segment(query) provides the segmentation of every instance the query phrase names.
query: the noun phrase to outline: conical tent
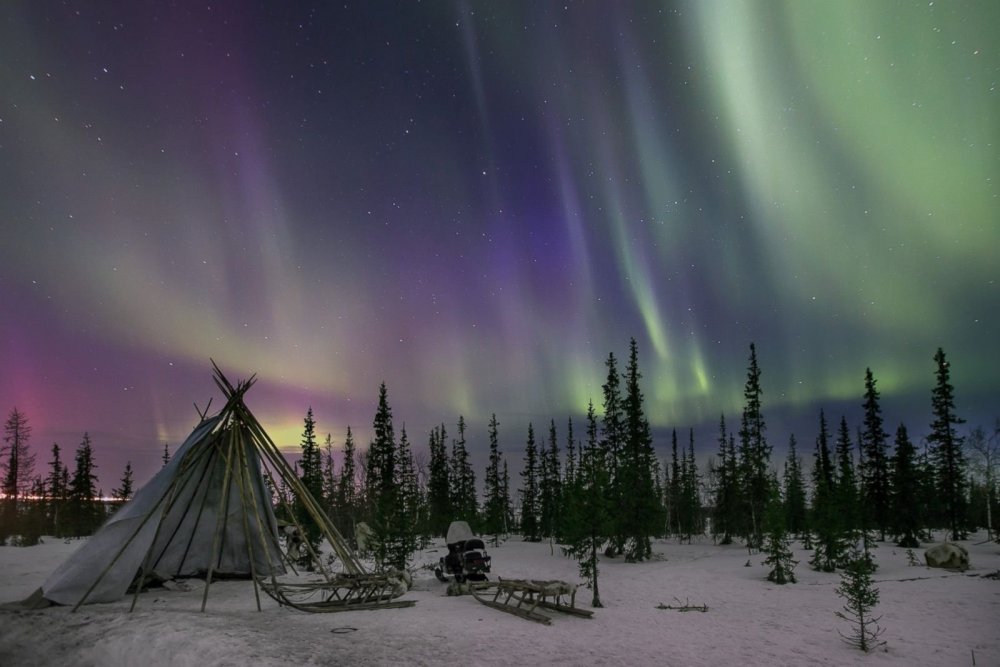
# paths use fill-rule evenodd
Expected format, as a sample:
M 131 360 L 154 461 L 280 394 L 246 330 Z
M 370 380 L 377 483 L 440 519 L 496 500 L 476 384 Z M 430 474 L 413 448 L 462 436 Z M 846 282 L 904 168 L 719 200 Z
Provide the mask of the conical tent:
M 206 584 L 202 607 L 203 611 L 213 576 L 246 576 L 263 585 L 267 591 L 285 604 L 277 577 L 286 573 L 287 557 L 280 546 L 278 524 L 272 506 L 272 491 L 279 481 L 291 489 L 343 564 L 352 588 L 360 580 L 370 579 L 349 547 L 289 466 L 242 400 L 254 378 L 233 387 L 216 367 L 215 381 L 228 400 L 218 415 L 202 419 L 166 466 L 51 575 L 41 588 L 42 596 L 51 602 L 77 606 L 86 603 L 120 600 L 134 584 L 137 596 L 145 580 L 204 575 Z M 336 579 L 333 604 L 372 604 L 399 595 L 366 589 L 365 595 L 343 594 L 344 583 L 329 573 L 307 542 L 305 546 L 328 583 Z M 297 523 L 291 510 L 288 518 Z

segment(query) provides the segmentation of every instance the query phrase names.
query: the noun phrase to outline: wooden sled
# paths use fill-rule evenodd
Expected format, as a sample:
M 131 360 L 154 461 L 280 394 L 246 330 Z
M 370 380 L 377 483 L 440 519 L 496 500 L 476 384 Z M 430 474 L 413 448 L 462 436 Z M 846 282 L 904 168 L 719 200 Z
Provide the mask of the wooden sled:
M 467 584 L 468 592 L 482 604 L 526 619 L 547 625 L 551 624 L 552 617 L 539 611 L 546 610 L 588 618 L 593 617 L 593 611 L 575 607 L 575 599 L 576 585 L 561 581 L 515 580 L 500 580 L 496 582 L 471 582 Z
M 395 599 L 406 591 L 406 584 L 397 576 L 381 574 L 343 574 L 323 580 L 310 582 L 285 582 L 263 579 L 259 580 L 260 587 L 279 604 L 307 612 L 328 612 L 409 607 L 414 605 L 416 601 Z

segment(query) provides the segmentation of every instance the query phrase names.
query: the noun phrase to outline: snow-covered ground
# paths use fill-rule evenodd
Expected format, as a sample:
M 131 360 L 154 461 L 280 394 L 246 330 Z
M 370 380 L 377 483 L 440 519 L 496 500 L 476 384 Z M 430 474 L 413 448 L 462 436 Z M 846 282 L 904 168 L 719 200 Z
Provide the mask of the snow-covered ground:
M 200 613 L 201 582 L 191 581 L 189 591 L 158 590 L 141 595 L 135 612 L 128 613 L 129 601 L 85 606 L 75 613 L 63 606 L 34 611 L 0 611 L 0 666 L 9 667 L 48 665 L 100 666 L 219 665 L 681 665 L 898 665 L 917 666 L 1000 665 L 1000 581 L 982 576 L 1000 570 L 1000 547 L 978 535 L 964 543 L 971 555 L 971 569 L 963 574 L 908 565 L 905 550 L 882 544 L 877 551 L 881 622 L 887 646 L 868 656 L 842 642 L 836 630 L 850 628 L 834 616 L 843 601 L 833 592 L 840 575 L 813 572 L 807 565 L 809 552 L 796 550 L 798 583 L 779 587 L 766 581 L 762 555 L 749 557 L 743 548 L 657 541 L 655 560 L 637 565 L 606 559 L 601 566 L 600 590 L 604 605 L 591 620 L 557 614 L 549 627 L 488 608 L 469 596 L 449 598 L 428 567 L 416 569 L 414 589 L 405 596 L 416 601 L 414 608 L 313 614 L 282 608 L 265 596 L 258 613 L 250 581 L 223 581 L 212 584 L 206 613 Z M 21 600 L 37 588 L 57 565 L 82 543 L 47 538 L 44 544 L 28 548 L 0 547 L 0 601 Z M 494 577 L 578 580 L 576 564 L 545 544 L 531 544 L 512 539 L 491 550 Z M 706 613 L 656 609 L 658 605 L 679 603 L 708 606 Z M 431 565 L 441 554 L 440 547 L 417 554 L 416 565 Z M 591 593 L 581 587 L 577 604 L 589 608 Z

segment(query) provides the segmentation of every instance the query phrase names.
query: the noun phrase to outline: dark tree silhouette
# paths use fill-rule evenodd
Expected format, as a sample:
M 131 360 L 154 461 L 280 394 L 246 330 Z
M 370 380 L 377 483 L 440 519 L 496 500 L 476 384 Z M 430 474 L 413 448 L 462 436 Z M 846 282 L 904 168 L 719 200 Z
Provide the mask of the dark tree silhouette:
M 533 426 L 529 421 L 524 461 L 521 473 L 522 485 L 520 490 L 521 502 L 521 513 L 520 520 L 521 534 L 526 541 L 540 541 L 540 531 L 538 511 L 539 493 L 539 466 Z
M 35 457 L 31 452 L 28 445 L 32 429 L 25 413 L 13 407 L 4 424 L 3 440 L 0 446 L 0 473 L 2 477 L 0 489 L 3 499 L 0 509 L 0 545 L 9 536 L 19 529 L 19 518 L 21 499 L 29 494 L 33 477 Z
M 309 406 L 304 421 L 304 428 L 300 443 L 302 454 L 297 466 L 304 487 L 321 506 L 323 505 L 323 483 L 321 451 L 316 439 L 315 424 L 312 408 Z M 320 536 L 320 531 L 307 509 L 307 504 L 296 496 L 295 505 L 297 518 L 305 531 L 307 538 L 315 551 L 319 548 Z M 304 555 L 304 564 L 312 561 L 308 555 Z
M 930 445 L 936 476 L 938 500 L 943 510 L 943 518 L 951 533 L 951 540 L 964 539 L 966 532 L 966 462 L 963 450 L 963 440 L 956 432 L 956 426 L 964 422 L 955 412 L 954 390 L 950 382 L 950 368 L 942 349 L 938 348 L 935 358 L 937 383 L 932 392 L 932 409 L 934 417 L 927 440 Z
M 465 435 L 466 428 L 464 417 L 460 416 L 457 424 L 458 430 L 458 438 L 452 441 L 452 450 L 450 462 L 450 480 L 452 495 L 452 506 L 457 519 L 466 520 L 473 526 L 478 523 L 478 508 L 475 477 L 467 447 Z
M 895 436 L 895 453 L 892 459 L 892 470 L 890 499 L 891 507 L 892 529 L 897 539 L 897 543 L 901 548 L 919 548 L 918 538 L 923 521 L 921 513 L 919 472 L 917 468 L 916 452 L 909 439 L 906 427 L 900 423 Z
M 602 431 L 600 445 L 605 457 L 605 464 L 609 480 L 606 487 L 608 507 L 621 508 L 623 494 L 621 469 L 624 437 L 624 418 L 620 386 L 620 377 L 617 367 L 617 362 L 613 353 L 609 353 L 605 366 L 607 370 L 606 382 L 602 385 L 603 399 L 603 408 Z M 624 530 L 619 516 L 613 516 L 612 520 L 611 539 L 607 547 L 607 553 L 612 556 L 623 553 L 625 540 Z
M 864 422 L 859 444 L 860 451 L 863 455 L 860 472 L 864 527 L 879 530 L 880 537 L 884 542 L 889 527 L 890 503 L 889 461 L 887 451 L 887 439 L 889 434 L 884 431 L 880 402 L 880 394 L 875 387 L 876 383 L 871 370 L 867 367 L 865 377 L 865 392 L 863 405 L 864 415 Z
M 83 439 L 76 452 L 75 459 L 75 468 L 69 483 L 68 491 L 70 527 L 70 535 L 83 536 L 91 534 L 100 524 L 103 519 L 103 509 L 100 504 L 97 487 L 96 466 L 94 460 L 92 444 L 88 433 L 84 433 Z
M 719 462 L 717 468 L 717 478 L 713 527 L 713 532 L 717 535 L 721 535 L 720 544 L 727 545 L 732 543 L 732 537 L 738 532 L 739 490 L 739 472 L 734 440 L 727 431 L 724 414 L 720 419 L 718 444 L 719 448 L 718 452 Z
M 879 639 L 884 631 L 878 624 L 881 616 L 873 616 L 872 611 L 879 601 L 879 591 L 874 585 L 871 578 L 873 566 L 866 554 L 862 554 L 855 550 L 849 556 L 843 571 L 840 585 L 836 589 L 837 594 L 844 599 L 845 603 L 842 611 L 835 612 L 836 616 L 851 623 L 851 634 L 840 633 L 842 638 L 848 643 L 867 652 L 884 643 Z
M 760 382 L 761 374 L 757 359 L 755 345 L 751 343 L 746 385 L 744 391 L 745 402 L 739 432 L 740 449 L 739 449 L 742 495 L 748 519 L 744 532 L 748 548 L 759 548 L 762 543 L 762 525 L 763 511 L 767 503 L 770 492 L 768 474 L 771 449 L 765 437 L 766 426 L 762 411 L 762 390 Z
M 612 526 L 610 521 L 607 488 L 609 481 L 606 468 L 607 458 L 598 441 L 598 428 L 593 403 L 589 402 L 587 417 L 587 441 L 581 452 L 578 472 L 568 493 L 574 500 L 570 506 L 574 509 L 567 514 L 566 528 L 569 551 L 578 561 L 580 575 L 593 592 L 592 607 L 602 607 L 599 590 L 599 552 L 610 537 Z
M 800 457 L 798 456 L 795 436 L 791 435 L 789 439 L 789 447 L 784 470 L 785 526 L 788 534 L 802 539 L 808 532 L 808 511 L 805 486 Z
M 428 509 L 430 520 L 430 531 L 432 535 L 444 537 L 451 521 L 455 518 L 452 506 L 452 495 L 449 471 L 450 467 L 445 441 L 446 435 L 444 423 L 432 430 L 429 441 L 429 450 Z
M 484 476 L 485 492 L 483 534 L 492 534 L 494 546 L 499 545 L 499 535 L 504 532 L 505 520 L 504 492 L 501 466 L 502 454 L 499 448 L 498 433 L 498 421 L 494 413 L 488 425 L 489 449 L 489 462 Z
M 119 507 L 129 501 L 132 497 L 134 492 L 133 485 L 133 471 L 130 460 L 125 466 L 119 487 L 112 490 L 112 497 L 115 501 L 115 505 Z

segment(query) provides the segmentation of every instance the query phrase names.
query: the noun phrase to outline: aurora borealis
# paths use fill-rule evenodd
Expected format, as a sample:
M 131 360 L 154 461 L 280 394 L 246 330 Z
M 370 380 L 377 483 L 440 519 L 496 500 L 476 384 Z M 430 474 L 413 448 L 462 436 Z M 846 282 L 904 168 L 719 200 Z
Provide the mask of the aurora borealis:
M 929 424 L 934 351 L 943 346 L 952 364 L 958 411 L 973 427 L 999 417 L 1000 193 L 1000 4 L 993 2 L 777 2 L 122 2 L 4 2 L 0 14 L 0 409 L 27 412 L 41 469 L 52 441 L 70 453 L 89 430 L 106 489 L 129 458 L 142 480 L 156 467 L 164 442 L 180 443 L 214 390 L 209 357 L 234 379 L 259 374 L 247 403 L 280 444 L 296 445 L 307 406 L 338 445 L 348 423 L 366 444 L 380 381 L 386 381 L 396 422 L 420 448 L 432 424 L 467 418 L 472 446 L 485 446 L 485 424 L 494 411 L 501 422 L 501 447 L 516 461 L 529 420 L 542 429 L 599 403 L 608 352 L 624 360 L 631 335 L 638 341 L 648 417 L 657 429 L 709 428 L 698 447 L 709 452 L 720 412 L 738 418 L 750 341 L 758 345 L 770 439 L 782 448 L 797 416 L 859 408 L 866 365 L 878 380 L 888 427 L 903 421 L 918 434 Z M 795 433 L 809 453 L 814 432 Z

